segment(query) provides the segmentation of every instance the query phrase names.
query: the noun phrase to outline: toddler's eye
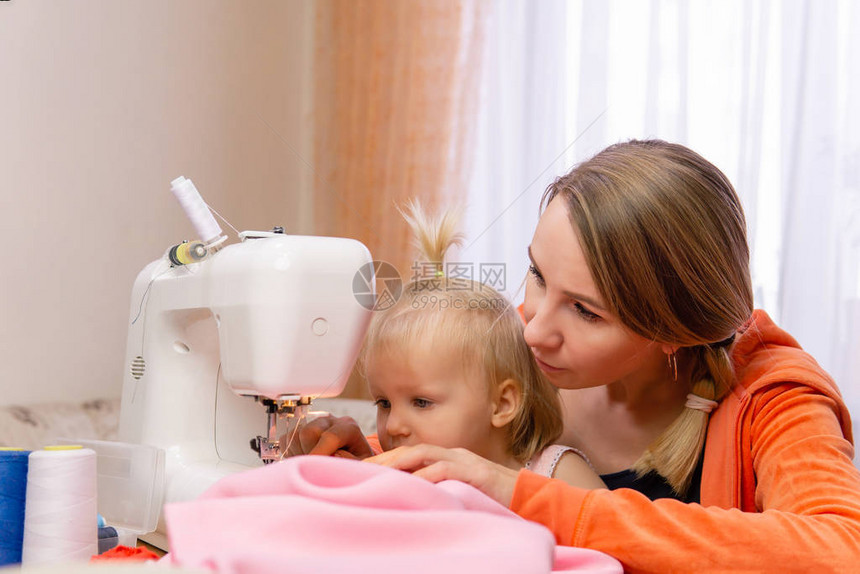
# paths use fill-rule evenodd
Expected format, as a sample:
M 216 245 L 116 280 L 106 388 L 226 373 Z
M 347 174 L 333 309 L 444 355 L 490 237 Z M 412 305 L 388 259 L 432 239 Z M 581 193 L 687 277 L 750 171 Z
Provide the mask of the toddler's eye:
M 423 409 L 430 407 L 433 404 L 429 400 L 421 398 L 417 398 L 413 400 L 413 404 L 416 408 Z
M 375 406 L 379 409 L 386 409 L 384 410 L 390 409 L 390 403 L 387 399 L 383 399 L 381 398 L 379 399 L 378 399 L 374 402 Z

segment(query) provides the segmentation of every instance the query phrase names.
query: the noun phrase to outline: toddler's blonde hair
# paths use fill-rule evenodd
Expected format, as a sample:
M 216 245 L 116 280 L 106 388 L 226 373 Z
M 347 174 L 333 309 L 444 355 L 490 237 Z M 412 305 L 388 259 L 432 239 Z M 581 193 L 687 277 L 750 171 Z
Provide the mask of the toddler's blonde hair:
M 542 376 L 523 336 L 523 323 L 518 313 L 506 298 L 490 286 L 466 279 L 444 276 L 444 254 L 451 246 L 462 242 L 462 235 L 456 232 L 457 218 L 455 212 L 448 210 L 434 220 L 426 214 L 419 203 L 411 202 L 403 214 L 413 231 L 419 254 L 431 272 L 429 277 L 417 277 L 405 286 L 401 297 L 392 307 L 375 313 L 366 337 L 359 364 L 366 378 L 366 367 L 376 354 L 401 352 L 416 347 L 448 350 L 452 354 L 459 348 L 459 359 L 464 369 L 478 367 L 488 386 L 488 393 L 503 381 L 511 379 L 518 385 L 522 398 L 519 411 L 507 428 L 511 455 L 523 464 L 560 437 L 563 423 L 557 389 Z M 445 309 L 439 304 L 444 297 Z

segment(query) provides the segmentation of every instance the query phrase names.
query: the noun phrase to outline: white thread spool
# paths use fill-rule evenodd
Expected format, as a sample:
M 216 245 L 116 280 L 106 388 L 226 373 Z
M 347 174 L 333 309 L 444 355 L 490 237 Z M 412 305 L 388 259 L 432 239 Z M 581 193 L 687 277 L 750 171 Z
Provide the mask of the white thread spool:
M 215 240 L 222 234 L 222 230 L 191 180 L 181 176 L 171 182 L 171 190 L 181 205 L 194 227 L 200 239 L 207 244 Z
M 97 481 L 96 454 L 93 450 L 76 447 L 51 447 L 30 453 L 27 485 L 22 558 L 22 564 L 40 564 L 76 561 L 87 561 L 98 552 L 97 497 Z

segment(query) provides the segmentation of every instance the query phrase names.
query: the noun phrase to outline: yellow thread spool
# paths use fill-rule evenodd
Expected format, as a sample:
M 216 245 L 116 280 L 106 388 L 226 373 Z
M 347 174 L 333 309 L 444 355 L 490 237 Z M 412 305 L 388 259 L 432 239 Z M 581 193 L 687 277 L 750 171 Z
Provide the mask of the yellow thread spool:
M 171 248 L 168 252 L 168 258 L 173 265 L 186 265 L 201 261 L 207 256 L 208 252 L 205 243 L 198 241 L 193 242 L 183 242 Z

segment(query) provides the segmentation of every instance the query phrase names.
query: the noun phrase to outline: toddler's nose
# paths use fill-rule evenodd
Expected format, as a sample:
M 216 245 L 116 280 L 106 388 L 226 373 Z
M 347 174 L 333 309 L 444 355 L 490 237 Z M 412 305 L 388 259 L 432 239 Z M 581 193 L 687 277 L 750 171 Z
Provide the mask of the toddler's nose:
M 392 407 L 386 422 L 386 431 L 389 436 L 400 438 L 408 437 L 410 433 L 409 429 L 404 417 Z

